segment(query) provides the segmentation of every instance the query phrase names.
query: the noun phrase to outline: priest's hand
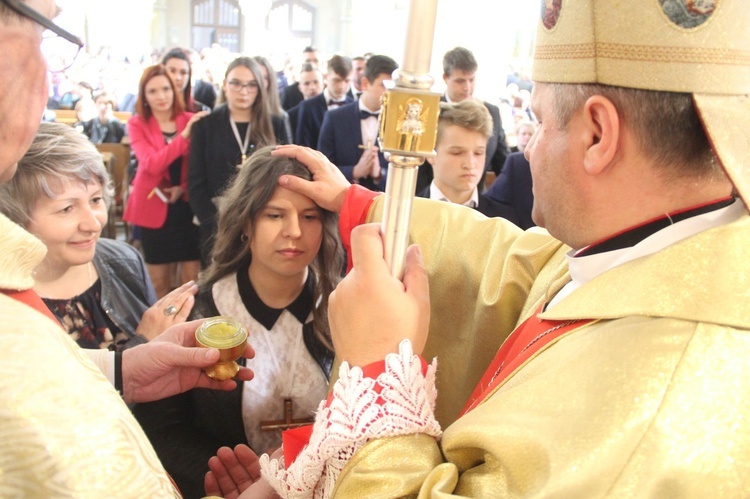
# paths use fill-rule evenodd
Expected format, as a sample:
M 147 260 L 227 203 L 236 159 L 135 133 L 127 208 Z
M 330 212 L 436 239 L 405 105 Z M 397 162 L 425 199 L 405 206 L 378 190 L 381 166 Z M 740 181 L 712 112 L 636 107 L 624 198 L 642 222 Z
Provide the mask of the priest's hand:
M 379 223 L 357 226 L 352 233 L 353 269 L 339 284 L 329 298 L 329 319 L 334 346 L 337 356 L 353 365 L 361 366 L 384 359 L 388 353 L 397 353 L 399 343 L 404 339 L 410 339 L 415 353 L 421 354 L 427 338 L 430 314 L 429 290 L 427 274 L 418 245 L 408 247 L 403 283 L 391 275 L 384 259 L 383 243 Z
M 272 156 L 283 156 L 295 159 L 302 163 L 312 173 L 313 181 L 308 181 L 293 175 L 282 175 L 279 180 L 279 185 L 309 197 L 317 204 L 328 211 L 340 213 L 346 192 L 351 185 L 337 166 L 332 163 L 320 152 L 309 148 L 293 145 L 283 145 L 278 147 L 273 151 Z
M 227 499 L 264 498 L 273 498 L 278 497 L 275 492 L 261 476 L 259 458 L 248 446 L 241 444 L 232 449 L 228 447 L 222 447 L 217 451 L 217 455 L 211 458 L 208 463 L 210 471 L 205 475 L 204 486 L 206 495 L 223 497 Z M 278 457 L 280 450 L 271 457 Z
M 151 341 L 123 351 L 122 363 L 123 400 L 128 403 L 153 401 L 184 392 L 196 387 L 224 390 L 233 390 L 237 383 L 233 380 L 218 381 L 209 378 L 202 369 L 216 363 L 219 359 L 218 349 L 198 347 L 195 338 L 195 330 L 203 321 L 197 320 L 172 326 Z M 252 370 L 242 366 L 235 379 L 250 381 L 253 377 Z M 254 356 L 254 350 L 247 344 L 243 356 L 250 359 Z

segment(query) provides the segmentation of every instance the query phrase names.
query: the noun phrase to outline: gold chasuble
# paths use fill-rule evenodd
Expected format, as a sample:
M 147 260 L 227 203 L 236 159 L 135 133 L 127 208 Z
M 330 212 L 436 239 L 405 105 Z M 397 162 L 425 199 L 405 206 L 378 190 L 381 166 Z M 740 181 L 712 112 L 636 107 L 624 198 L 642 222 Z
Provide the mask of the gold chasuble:
M 22 302 L 40 304 L 30 293 L 1 293 L 0 298 L 0 348 L 4 355 L 0 368 L 0 497 L 175 497 L 176 492 L 148 440 L 118 393 L 96 366 L 55 320 Z M 0 214 L 0 289 L 22 291 L 32 287 L 31 270 L 39 264 L 46 250 L 40 241 Z
M 750 497 L 750 361 L 750 313 L 747 266 L 750 255 L 750 217 L 745 212 L 738 220 L 694 235 L 655 253 L 609 270 L 578 289 L 537 318 L 550 321 L 593 320 L 578 327 L 572 326 L 503 379 L 487 398 L 445 430 L 439 442 L 424 434 L 373 440 L 360 449 L 342 470 L 336 485 L 334 497 L 374 497 L 383 490 L 422 497 L 689 497 Z M 444 419 L 459 412 L 505 338 L 567 282 L 565 248 L 542 230 L 532 229 L 524 233 L 501 219 L 483 219 L 468 209 L 415 199 L 411 241 L 420 243 L 429 275 L 432 306 L 430 334 L 424 358 L 438 357 L 438 412 Z M 375 200 L 367 221 L 379 220 L 382 201 Z M 448 238 L 461 244 L 441 245 Z

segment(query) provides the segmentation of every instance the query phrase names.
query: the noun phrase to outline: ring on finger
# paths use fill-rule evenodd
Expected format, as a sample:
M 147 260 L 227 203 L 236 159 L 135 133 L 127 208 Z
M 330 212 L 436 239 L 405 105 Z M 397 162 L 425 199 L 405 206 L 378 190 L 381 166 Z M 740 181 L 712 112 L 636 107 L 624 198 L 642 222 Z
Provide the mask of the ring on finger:
M 177 308 L 173 305 L 169 304 L 163 311 L 166 316 L 171 316 L 176 314 L 177 312 Z

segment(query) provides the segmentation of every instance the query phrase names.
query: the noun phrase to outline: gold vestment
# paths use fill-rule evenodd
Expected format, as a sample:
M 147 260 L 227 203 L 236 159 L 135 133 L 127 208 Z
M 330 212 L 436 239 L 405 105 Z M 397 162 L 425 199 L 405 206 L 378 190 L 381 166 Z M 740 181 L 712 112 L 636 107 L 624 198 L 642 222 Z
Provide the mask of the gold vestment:
M 699 233 L 653 254 L 611 269 L 576 290 L 540 317 L 553 320 L 596 319 L 594 323 L 572 330 L 538 352 L 478 407 L 446 428 L 439 444 L 424 434 L 373 440 L 354 455 L 338 478 L 335 497 L 448 497 L 454 495 L 495 498 L 514 497 L 750 497 L 750 266 L 750 216 L 745 214 L 735 222 Z M 482 219 L 470 210 L 417 199 L 414 206 L 411 240 L 420 244 L 429 273 L 432 312 L 430 334 L 424 358 L 438 357 L 438 408 L 444 419 L 457 413 L 508 333 L 567 283 L 566 248 L 539 228 L 522 233 L 500 219 Z M 382 198 L 370 209 L 369 221 L 381 218 Z
M 134 498 L 175 497 L 174 488 L 146 437 L 117 392 L 98 368 L 58 324 L 34 309 L 5 295 L 0 293 L 0 429 L 0 497 L 130 497 Z M 0 214 L 0 288 L 20 290 L 32 287 L 31 271 L 43 258 L 45 249 L 41 242 Z

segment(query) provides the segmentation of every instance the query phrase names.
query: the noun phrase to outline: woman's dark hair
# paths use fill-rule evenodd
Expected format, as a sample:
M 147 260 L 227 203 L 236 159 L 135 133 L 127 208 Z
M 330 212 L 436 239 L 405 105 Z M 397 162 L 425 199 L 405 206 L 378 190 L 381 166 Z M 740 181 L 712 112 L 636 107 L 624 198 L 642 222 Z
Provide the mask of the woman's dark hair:
M 187 62 L 188 69 L 187 84 L 182 95 L 185 108 L 190 111 L 196 111 L 193 109 L 192 86 L 192 68 L 190 60 L 184 49 L 178 48 L 174 48 L 165 54 L 161 61 L 162 64 L 166 66 L 167 62 L 171 59 L 179 59 Z
M 272 156 L 273 147 L 266 147 L 254 153 L 225 192 L 220 203 L 217 232 L 210 265 L 201 279 L 201 286 L 205 289 L 227 275 L 234 274 L 251 256 L 248 238 L 252 239 L 255 223 L 277 189 L 279 176 L 293 175 L 309 180 L 313 180 L 309 170 L 296 160 L 280 156 Z M 317 255 L 311 264 L 311 269 L 316 278 L 313 300 L 315 307 L 313 313 L 313 328 L 319 339 L 332 350 L 327 312 L 329 296 L 340 279 L 344 255 L 338 231 L 338 215 L 320 208 L 323 231 L 321 245 Z
M 269 109 L 272 115 L 282 115 L 284 111 L 281 105 L 280 100 L 277 80 L 275 71 L 269 60 L 262 56 L 255 56 L 253 59 L 265 68 L 268 74 L 268 86 L 267 101 Z

